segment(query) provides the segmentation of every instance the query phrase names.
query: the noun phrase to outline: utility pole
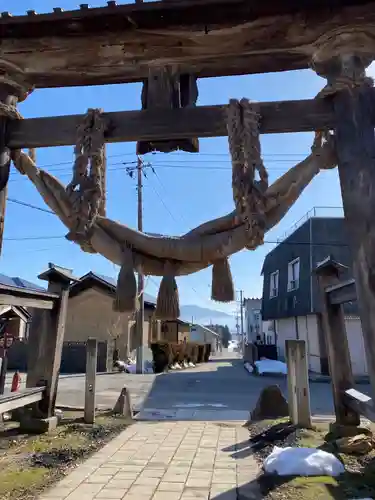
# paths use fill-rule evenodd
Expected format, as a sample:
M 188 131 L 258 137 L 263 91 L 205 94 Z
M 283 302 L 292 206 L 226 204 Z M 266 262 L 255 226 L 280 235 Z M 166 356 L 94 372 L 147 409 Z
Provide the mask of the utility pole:
M 143 373 L 144 367 L 144 361 L 143 363 L 144 355 L 143 335 L 144 325 L 144 276 L 142 270 L 138 270 L 138 292 L 139 308 L 136 314 L 136 337 L 138 341 L 138 345 L 136 353 L 136 372 L 140 374 Z M 143 162 L 140 156 L 138 156 L 137 167 L 137 191 L 138 213 L 138 231 L 143 232 L 143 207 L 142 190 L 143 186 L 142 182 L 143 168 Z
M 245 351 L 245 342 L 244 327 L 243 308 L 243 292 L 244 291 L 240 290 L 240 310 L 241 326 L 242 344 L 242 351 L 243 355 Z

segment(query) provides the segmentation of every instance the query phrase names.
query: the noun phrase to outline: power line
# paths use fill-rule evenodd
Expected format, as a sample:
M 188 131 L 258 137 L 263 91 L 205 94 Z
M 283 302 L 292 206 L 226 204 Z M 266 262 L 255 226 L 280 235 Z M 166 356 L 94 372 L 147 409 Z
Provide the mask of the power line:
M 40 211 L 46 213 L 50 214 L 55 215 L 54 212 L 48 209 L 42 208 L 44 207 L 39 207 L 23 201 L 8 197 L 7 199 L 8 201 L 22 206 Z

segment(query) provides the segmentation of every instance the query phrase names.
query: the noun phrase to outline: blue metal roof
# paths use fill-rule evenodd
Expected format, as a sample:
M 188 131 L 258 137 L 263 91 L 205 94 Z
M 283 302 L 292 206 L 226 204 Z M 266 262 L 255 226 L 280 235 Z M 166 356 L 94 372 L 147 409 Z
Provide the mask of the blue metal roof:
M 116 288 L 117 286 L 117 282 L 114 278 L 99 274 L 91 271 L 89 274 L 95 278 L 96 278 L 106 283 L 111 286 Z M 156 298 L 155 298 L 150 295 L 146 293 L 144 293 L 144 301 L 150 304 L 152 304 L 156 305 Z M 86 274 L 85 277 L 87 276 Z
M 0 285 L 10 286 L 20 288 L 31 290 L 41 291 L 45 291 L 45 288 L 30 282 L 22 278 L 18 277 L 10 277 L 3 274 L 0 274 Z

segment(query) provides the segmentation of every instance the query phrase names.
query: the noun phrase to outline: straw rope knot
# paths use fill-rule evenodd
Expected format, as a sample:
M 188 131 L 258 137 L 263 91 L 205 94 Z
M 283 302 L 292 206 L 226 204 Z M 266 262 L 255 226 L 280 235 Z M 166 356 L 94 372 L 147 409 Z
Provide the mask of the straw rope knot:
M 229 105 L 227 123 L 229 146 L 232 162 L 232 188 L 236 211 L 240 221 L 244 223 L 248 235 L 246 248 L 253 249 L 263 242 L 266 224 L 266 207 L 267 199 L 265 194 L 268 187 L 268 175 L 261 156 L 260 135 L 260 117 L 252 103 L 245 98 L 240 101 L 231 99 Z M 260 179 L 255 179 L 257 174 Z
M 73 211 L 72 218 L 72 225 L 74 229 L 67 234 L 67 239 L 77 242 L 85 252 L 96 253 L 89 242 L 95 220 L 98 215 L 105 215 L 105 130 L 106 126 L 100 109 L 89 109 L 77 130 L 77 139 L 75 149 L 75 161 L 73 167 L 72 181 L 67 186 L 66 191 L 72 202 Z

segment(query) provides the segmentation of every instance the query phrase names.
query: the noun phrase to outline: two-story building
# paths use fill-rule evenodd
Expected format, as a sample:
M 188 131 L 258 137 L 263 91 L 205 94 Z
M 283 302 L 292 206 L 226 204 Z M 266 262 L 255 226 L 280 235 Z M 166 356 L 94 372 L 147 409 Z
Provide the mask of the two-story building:
M 291 234 L 278 244 L 265 258 L 262 270 L 263 278 L 262 316 L 264 320 L 273 321 L 279 358 L 285 360 L 285 340 L 290 339 L 302 339 L 306 341 L 309 355 L 308 365 L 311 371 L 328 374 L 328 367 L 325 338 L 322 330 L 321 311 L 321 299 L 317 279 L 314 272 L 318 264 L 328 257 L 348 267 L 341 279 L 351 279 L 351 256 L 343 217 L 319 217 L 315 208 Z M 347 333 L 353 368 L 353 372 L 357 375 L 367 374 L 367 369 L 360 321 L 356 303 L 346 305 L 344 309 Z
M 245 342 L 248 343 L 260 342 L 266 344 L 272 344 L 275 342 L 273 326 L 273 322 L 263 320 L 262 313 L 262 298 L 244 298 L 243 302 L 245 325 Z

